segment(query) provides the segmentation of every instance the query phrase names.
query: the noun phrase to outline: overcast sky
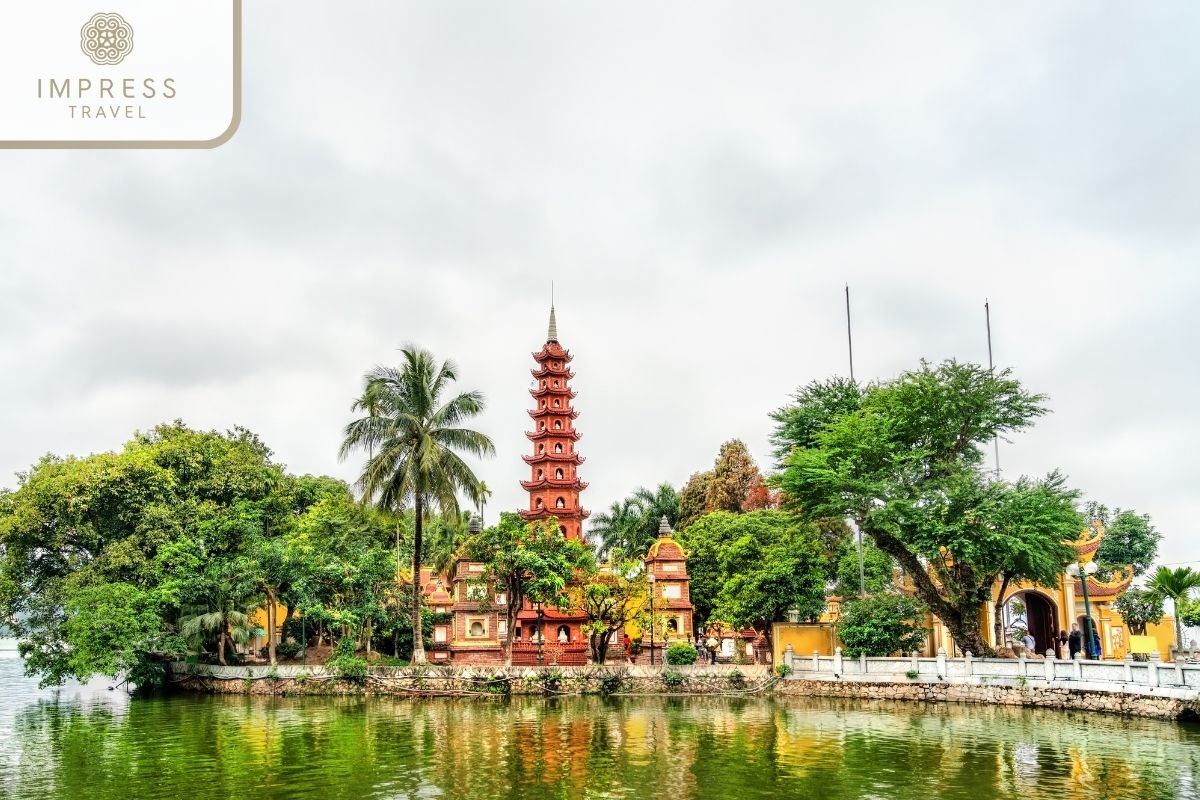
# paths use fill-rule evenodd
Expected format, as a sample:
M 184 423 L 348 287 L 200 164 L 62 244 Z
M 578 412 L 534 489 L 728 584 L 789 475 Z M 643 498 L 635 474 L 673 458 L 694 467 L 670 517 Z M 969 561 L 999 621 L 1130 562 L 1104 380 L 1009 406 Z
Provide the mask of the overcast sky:
M 1062 469 L 1088 498 L 1149 513 L 1164 534 L 1163 561 L 1200 560 L 1195 487 L 1200 438 L 1195 409 L 1200 191 L 1200 4 L 1091 2 L 978 4 L 790 3 L 358 2 L 351 5 L 259 0 L 246 4 L 244 121 L 234 140 L 213 152 L 0 152 L 0 486 L 47 451 L 80 454 L 117 448 L 136 430 L 178 417 L 198 428 L 253 428 L 292 470 L 354 478 L 358 464 L 335 459 L 341 432 L 364 371 L 412 341 L 459 363 L 462 387 L 486 392 L 488 411 L 477 423 L 498 445 L 480 473 L 496 493 L 488 514 L 523 504 L 530 356 L 545 340 L 551 278 L 556 282 L 560 340 L 574 352 L 586 505 L 599 511 L 640 485 L 682 481 L 711 464 L 722 441 L 738 436 L 769 466 L 770 413 L 801 383 L 847 371 L 842 285 L 852 286 L 857 377 L 888 378 L 926 358 L 987 361 L 983 300 L 991 299 L 996 362 L 1051 399 L 1054 414 L 1000 450 L 1007 476 Z

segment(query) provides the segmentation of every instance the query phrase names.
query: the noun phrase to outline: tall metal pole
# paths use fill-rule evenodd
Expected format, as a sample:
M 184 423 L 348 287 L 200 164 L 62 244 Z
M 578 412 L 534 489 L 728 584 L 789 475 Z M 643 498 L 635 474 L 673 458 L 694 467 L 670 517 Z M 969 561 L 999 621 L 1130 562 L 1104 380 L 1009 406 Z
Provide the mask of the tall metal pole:
M 654 640 L 654 629 L 655 625 L 654 612 L 654 591 L 655 581 L 652 573 L 648 578 L 650 601 L 650 664 L 655 665 Z
M 537 663 L 540 668 L 543 664 L 544 620 L 544 613 L 539 600 L 536 605 L 538 623 L 537 634 Z
M 1088 576 L 1082 564 L 1080 564 L 1080 577 L 1085 608 L 1085 634 L 1087 638 L 1085 643 L 1084 652 L 1087 658 L 1091 659 L 1093 644 L 1095 637 L 1091 612 L 1087 583 Z
M 855 380 L 853 358 L 853 353 L 851 327 L 850 296 L 848 284 L 846 284 L 845 289 L 846 322 L 847 330 L 848 349 L 850 376 L 852 382 Z
M 987 334 L 987 339 L 989 363 L 989 371 L 994 374 L 993 352 L 990 321 L 990 305 L 986 297 L 985 300 L 985 315 Z M 995 476 L 998 481 L 1000 474 L 998 439 L 998 434 L 994 439 L 995 467 Z

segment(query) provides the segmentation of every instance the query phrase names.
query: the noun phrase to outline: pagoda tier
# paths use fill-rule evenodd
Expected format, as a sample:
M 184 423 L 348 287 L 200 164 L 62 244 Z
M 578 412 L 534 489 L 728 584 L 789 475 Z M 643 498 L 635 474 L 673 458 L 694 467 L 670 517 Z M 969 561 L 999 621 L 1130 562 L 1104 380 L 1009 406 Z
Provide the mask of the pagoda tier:
M 541 480 L 521 481 L 521 487 L 527 491 L 531 491 L 539 489 L 551 488 L 556 489 L 575 488 L 580 491 L 587 488 L 589 482 L 572 479 L 562 479 L 542 478 Z
M 542 408 L 528 410 L 527 413 L 533 418 L 545 416 L 558 416 L 566 418 L 574 419 L 579 416 L 578 412 L 574 409 L 552 408 L 540 407 Z
M 569 352 L 559 346 L 557 341 L 549 342 L 538 352 L 532 353 L 533 358 L 541 364 L 544 360 L 555 359 L 562 363 L 571 363 L 573 356 Z M 556 345 L 556 350 L 549 349 L 551 344 Z M 546 368 L 543 364 L 542 368 Z
M 535 397 L 551 396 L 574 399 L 577 395 L 573 390 L 550 386 L 530 390 L 531 395 Z
M 533 433 L 526 434 L 528 439 L 535 440 L 547 438 L 566 439 L 577 441 L 582 438 L 582 434 L 575 430 L 567 431 L 560 429 L 555 429 L 545 428 Z
M 561 525 L 573 520 L 581 520 L 590 517 L 592 512 L 586 509 L 578 509 L 569 513 L 564 509 L 558 508 L 545 507 L 531 510 L 522 510 L 518 512 L 524 520 L 535 520 L 551 518 L 557 518 Z
M 533 354 L 538 368 L 531 371 L 536 380 L 530 392 L 537 406 L 529 415 L 537 421 L 537 430 L 525 433 L 533 445 L 533 454 L 521 457 L 530 467 L 530 478 L 520 483 L 529 496 L 528 508 L 520 513 L 525 520 L 558 519 L 561 532 L 566 538 L 584 540 L 582 523 L 589 513 L 580 506 L 579 495 L 588 484 L 579 479 L 576 468 L 586 460 L 574 450 L 574 445 L 581 437 L 572 425 L 579 413 L 571 406 L 576 394 L 569 385 L 574 374 L 567 365 L 572 359 L 571 354 L 558 341 L 555 311 L 551 308 L 547 340 L 540 351 Z
M 569 380 L 575 377 L 575 373 L 568 368 L 564 367 L 556 369 L 548 366 L 539 369 L 531 370 L 531 373 L 534 378 L 559 377 Z
M 528 464 L 532 465 L 549 462 L 578 465 L 585 462 L 586 458 L 576 453 L 556 453 L 546 452 L 531 456 L 522 456 L 522 459 Z

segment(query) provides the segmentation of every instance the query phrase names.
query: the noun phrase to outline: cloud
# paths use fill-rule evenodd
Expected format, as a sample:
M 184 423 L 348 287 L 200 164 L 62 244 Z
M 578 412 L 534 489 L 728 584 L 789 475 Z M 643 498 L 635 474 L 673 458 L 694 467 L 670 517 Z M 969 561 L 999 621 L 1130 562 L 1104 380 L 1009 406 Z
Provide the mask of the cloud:
M 710 465 L 722 440 L 740 436 L 766 466 L 771 411 L 799 384 L 847 370 L 842 286 L 853 289 L 856 373 L 886 379 L 926 358 L 986 359 L 982 301 L 992 300 L 996 360 L 1052 399 L 1053 415 L 1000 451 L 1005 470 L 1038 474 L 1060 466 L 1093 498 L 1151 513 L 1165 534 L 1165 560 L 1200 559 L 1184 497 L 1200 431 L 1186 407 L 1199 388 L 1187 348 L 1196 338 L 1197 127 L 1196 9 L 1020 4 L 985 10 L 951 3 L 893 9 L 855 2 L 828 9 L 784 3 L 593 7 L 525 2 L 424 5 L 366 2 L 343 14 L 311 2 L 247 6 L 245 120 L 231 143 L 210 152 L 0 152 L 0 405 L 6 415 L 0 471 L 11 475 L 48 450 L 77 453 L 116 448 L 135 430 L 178 417 L 203 427 L 256 429 L 292 469 L 353 477 L 357 464 L 336 462 L 338 439 L 364 371 L 412 340 L 460 363 L 463 387 L 483 389 L 490 403 L 478 425 L 497 440 L 498 458 L 480 466 L 498 509 L 521 505 L 530 355 L 543 341 L 551 279 L 556 283 L 562 339 L 575 352 L 587 506 L 601 509 L 639 485 L 681 481 Z

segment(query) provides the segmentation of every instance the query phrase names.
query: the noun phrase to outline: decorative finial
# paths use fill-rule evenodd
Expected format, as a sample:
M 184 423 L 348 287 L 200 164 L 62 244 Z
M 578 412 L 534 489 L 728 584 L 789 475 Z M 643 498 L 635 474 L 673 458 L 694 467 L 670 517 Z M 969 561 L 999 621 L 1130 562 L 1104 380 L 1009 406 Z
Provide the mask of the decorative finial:
M 558 342 L 557 326 L 554 306 L 552 304 L 550 312 L 548 331 L 548 342 Z
M 660 537 L 670 536 L 673 532 L 673 530 L 667 519 L 666 515 L 663 515 L 660 520 L 658 532 Z
M 478 533 L 482 531 L 483 527 L 483 521 L 482 516 L 477 513 L 471 515 L 468 527 L 468 531 L 471 533 Z

